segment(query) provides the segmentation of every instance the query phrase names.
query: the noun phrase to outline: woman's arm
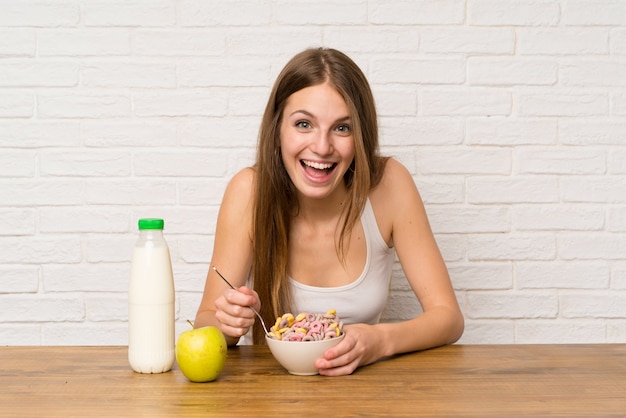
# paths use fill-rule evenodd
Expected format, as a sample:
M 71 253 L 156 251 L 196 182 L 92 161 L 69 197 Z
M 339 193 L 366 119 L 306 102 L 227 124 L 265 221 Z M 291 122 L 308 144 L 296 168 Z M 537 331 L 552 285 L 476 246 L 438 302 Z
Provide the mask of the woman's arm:
M 219 210 L 211 265 L 215 266 L 239 291 L 231 290 L 210 266 L 208 272 L 203 295 L 194 324 L 195 328 L 210 325 L 218 327 L 225 335 L 229 345 L 236 344 L 240 336 L 244 335 L 254 322 L 254 313 L 248 306 L 261 307 L 255 292 L 245 287 L 251 268 L 252 253 L 251 236 L 254 177 L 254 171 L 248 168 L 241 171 L 232 178 L 227 187 Z

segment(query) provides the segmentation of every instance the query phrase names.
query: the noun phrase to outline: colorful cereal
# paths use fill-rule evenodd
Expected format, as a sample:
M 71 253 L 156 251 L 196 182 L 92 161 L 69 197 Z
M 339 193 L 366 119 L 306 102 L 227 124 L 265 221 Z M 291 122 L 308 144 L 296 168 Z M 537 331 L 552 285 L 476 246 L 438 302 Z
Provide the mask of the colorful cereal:
M 339 337 L 343 332 L 343 323 L 338 317 L 334 309 L 323 314 L 301 313 L 296 316 L 290 313 L 286 313 L 277 319 L 275 323 L 270 329 L 269 336 L 274 339 L 286 341 L 317 341 Z

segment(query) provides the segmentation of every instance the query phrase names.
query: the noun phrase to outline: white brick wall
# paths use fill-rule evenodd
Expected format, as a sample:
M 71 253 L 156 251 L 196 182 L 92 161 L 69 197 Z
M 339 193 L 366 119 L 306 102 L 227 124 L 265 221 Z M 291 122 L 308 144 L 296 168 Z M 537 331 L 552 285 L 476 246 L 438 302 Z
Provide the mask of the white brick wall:
M 626 2 L 619 0 L 373 0 L 323 1 L 293 0 L 0 0 L 0 344 L 126 344 L 126 289 L 138 217 L 164 217 L 176 278 L 178 333 L 187 328 L 186 319 L 194 317 L 210 258 L 217 210 L 227 179 L 253 160 L 257 127 L 272 82 L 288 58 L 305 47 L 325 44 L 350 54 L 369 76 L 379 107 L 383 151 L 406 163 L 419 186 L 467 320 L 463 343 L 539 343 L 626 342 Z M 397 264 L 386 319 L 398 320 L 420 312 Z

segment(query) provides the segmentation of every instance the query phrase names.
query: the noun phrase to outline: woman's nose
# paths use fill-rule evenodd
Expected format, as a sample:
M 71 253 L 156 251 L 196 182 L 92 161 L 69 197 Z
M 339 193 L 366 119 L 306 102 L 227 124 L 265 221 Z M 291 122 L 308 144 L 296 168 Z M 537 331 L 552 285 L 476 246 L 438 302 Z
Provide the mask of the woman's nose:
M 318 135 L 315 136 L 312 146 L 312 150 L 319 155 L 327 155 L 331 154 L 333 149 L 331 136 L 328 132 L 320 131 Z

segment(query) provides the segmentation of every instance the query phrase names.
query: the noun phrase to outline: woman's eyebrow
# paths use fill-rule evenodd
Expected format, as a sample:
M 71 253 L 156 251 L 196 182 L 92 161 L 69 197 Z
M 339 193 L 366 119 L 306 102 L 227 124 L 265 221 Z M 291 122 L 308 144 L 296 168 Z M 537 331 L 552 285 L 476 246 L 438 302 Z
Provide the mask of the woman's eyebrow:
M 298 113 L 301 113 L 311 118 L 316 118 L 315 115 L 306 110 L 303 109 L 299 109 L 294 111 L 289 114 L 290 117 Z M 348 121 L 350 120 L 350 116 L 346 115 L 335 120 L 335 123 L 343 122 Z

